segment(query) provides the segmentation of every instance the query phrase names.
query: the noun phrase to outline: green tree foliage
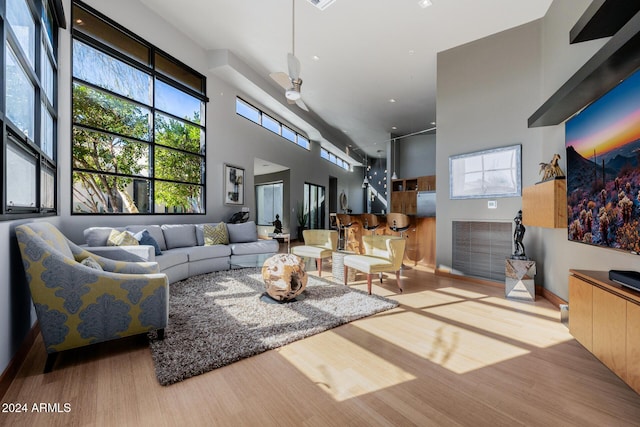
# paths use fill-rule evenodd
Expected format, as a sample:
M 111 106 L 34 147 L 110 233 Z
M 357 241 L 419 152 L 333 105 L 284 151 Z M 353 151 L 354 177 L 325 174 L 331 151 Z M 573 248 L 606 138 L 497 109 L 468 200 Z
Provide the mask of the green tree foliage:
M 180 182 L 181 183 L 161 182 L 156 182 L 155 191 L 156 203 L 181 208 L 183 212 L 201 212 L 201 186 L 188 184 L 202 184 L 204 166 L 202 157 L 188 153 L 200 154 L 203 150 L 201 143 L 201 131 L 198 127 L 160 115 L 156 115 L 156 130 L 155 173 L 156 178 Z M 199 121 L 199 115 L 195 115 L 193 122 Z M 165 146 L 170 148 L 159 147 L 159 145 Z
M 72 152 L 74 168 L 102 172 L 130 175 L 145 175 L 148 171 L 149 146 L 143 143 L 131 142 L 121 137 L 74 127 Z M 73 119 L 75 123 L 141 139 L 148 139 L 150 134 L 149 127 L 149 111 L 119 98 L 75 83 L 73 89 Z M 110 204 L 114 212 L 119 212 L 119 197 L 123 198 L 128 212 L 137 213 L 137 209 L 126 191 L 126 187 L 132 182 L 132 178 L 114 176 L 98 173 L 79 172 L 74 174 L 74 194 L 92 212 L 97 213 Z M 75 184 L 81 184 L 80 189 Z
M 86 170 L 73 173 L 75 197 L 91 212 L 97 213 L 110 204 L 113 212 L 139 213 L 127 188 L 133 181 L 132 176 L 149 176 L 149 144 L 131 140 L 112 134 L 124 135 L 141 140 L 150 140 L 150 110 L 104 92 L 74 83 L 73 94 L 73 113 L 74 123 L 107 131 L 99 132 L 76 126 L 73 132 L 73 168 Z M 203 159 L 199 155 L 203 150 L 201 143 L 201 128 L 157 114 L 156 119 L 156 148 L 154 152 L 154 170 L 155 178 L 174 182 L 155 181 L 155 204 L 178 208 L 183 212 L 201 212 L 202 189 Z M 122 176 L 107 175 L 101 172 L 117 174 Z M 120 211 L 121 199 L 124 206 Z

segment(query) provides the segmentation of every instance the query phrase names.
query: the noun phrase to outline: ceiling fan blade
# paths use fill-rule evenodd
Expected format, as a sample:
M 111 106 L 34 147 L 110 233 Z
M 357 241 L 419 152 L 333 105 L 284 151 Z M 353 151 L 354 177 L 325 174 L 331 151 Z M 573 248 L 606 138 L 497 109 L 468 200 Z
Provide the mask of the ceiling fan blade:
M 280 86 L 285 89 L 290 89 L 292 86 L 291 79 L 290 81 L 289 75 L 283 72 L 275 72 L 270 74 L 270 77 Z
M 292 81 L 295 80 L 299 79 L 300 71 L 300 63 L 298 59 L 292 53 L 288 53 L 287 58 L 289 74 L 289 76 Z
M 302 100 L 303 99 L 298 99 L 298 100 L 294 102 L 303 110 L 305 111 L 309 111 L 308 107 L 306 105 Z

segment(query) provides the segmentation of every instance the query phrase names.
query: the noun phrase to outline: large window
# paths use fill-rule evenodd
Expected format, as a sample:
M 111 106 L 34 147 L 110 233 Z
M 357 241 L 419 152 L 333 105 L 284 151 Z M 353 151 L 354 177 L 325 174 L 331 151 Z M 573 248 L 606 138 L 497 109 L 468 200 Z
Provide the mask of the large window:
M 0 0 L 0 29 L 4 36 L 0 46 L 0 62 L 4 79 L 0 79 L 0 123 L 2 130 L 2 140 L 0 156 L 2 160 L 2 173 L 0 177 L 0 192 L 1 198 L 0 219 L 52 215 L 56 214 L 56 138 L 57 120 L 56 89 L 58 28 L 65 25 L 61 0 Z
M 94 214 L 129 214 L 204 213 L 205 177 L 205 77 L 196 72 L 80 2 L 73 2 L 73 74 L 72 97 L 73 140 L 72 145 L 73 179 L 72 212 Z
M 256 201 L 257 221 L 258 225 L 272 225 L 278 214 L 281 221 L 283 217 L 283 182 L 278 182 L 263 184 L 259 184 L 255 186 L 256 192 Z

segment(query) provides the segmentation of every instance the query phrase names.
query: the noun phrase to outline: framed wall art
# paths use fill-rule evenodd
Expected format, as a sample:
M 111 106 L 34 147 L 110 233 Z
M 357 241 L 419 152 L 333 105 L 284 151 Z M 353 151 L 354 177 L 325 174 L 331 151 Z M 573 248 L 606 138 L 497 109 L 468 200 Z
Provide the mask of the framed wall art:
M 486 198 L 501 197 L 516 197 L 521 196 L 521 144 L 451 156 L 449 158 L 450 180 L 450 199 Z
M 224 185 L 223 189 L 224 199 L 224 204 L 229 205 L 244 205 L 244 178 L 245 170 L 242 168 L 228 164 L 224 164 L 224 170 L 223 181 Z

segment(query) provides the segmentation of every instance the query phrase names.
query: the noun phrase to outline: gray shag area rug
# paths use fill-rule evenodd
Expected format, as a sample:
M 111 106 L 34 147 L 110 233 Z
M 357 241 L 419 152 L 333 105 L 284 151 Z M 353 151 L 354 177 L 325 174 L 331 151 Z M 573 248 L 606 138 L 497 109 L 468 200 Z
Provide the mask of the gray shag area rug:
M 307 286 L 300 301 L 279 304 L 263 302 L 260 298 L 264 291 L 260 268 L 248 268 L 213 273 L 197 276 L 170 285 L 170 308 L 169 321 L 163 340 L 150 340 L 150 346 L 158 381 L 163 385 L 170 385 L 246 358 L 364 317 L 396 307 L 398 302 L 379 296 L 369 295 L 364 292 L 309 275 Z

